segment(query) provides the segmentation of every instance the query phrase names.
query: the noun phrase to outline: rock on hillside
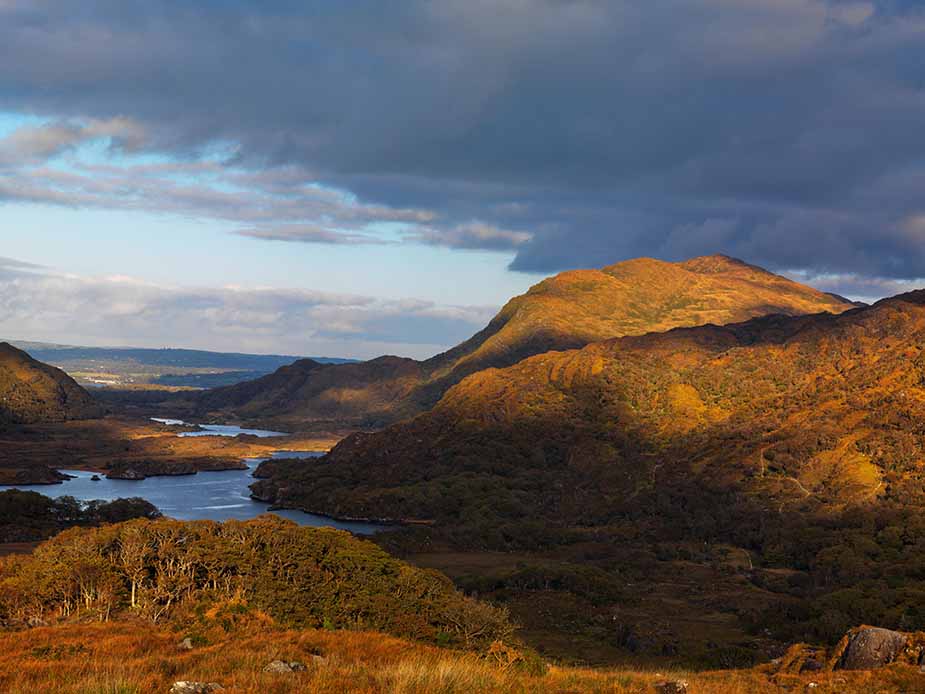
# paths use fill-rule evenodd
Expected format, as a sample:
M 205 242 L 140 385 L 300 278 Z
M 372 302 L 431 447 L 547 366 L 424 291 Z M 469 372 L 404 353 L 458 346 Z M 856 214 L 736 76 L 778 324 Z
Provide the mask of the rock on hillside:
M 542 281 L 526 293 L 511 300 L 483 330 L 453 349 L 422 362 L 394 357 L 384 357 L 363 363 L 331 366 L 304 359 L 262 379 L 206 392 L 198 399 L 199 414 L 271 419 L 297 428 L 312 423 L 334 426 L 352 425 L 376 427 L 415 415 L 432 407 L 452 385 L 471 374 L 489 367 L 506 367 L 534 354 L 582 347 L 594 341 L 709 323 L 724 324 L 769 314 L 839 313 L 854 307 L 850 302 L 725 256 L 705 256 L 676 264 L 643 257 L 595 270 L 567 271 Z
M 93 418 L 102 415 L 102 409 L 85 390 L 61 370 L 38 361 L 7 343 L 0 343 L 0 427 L 5 426 Z

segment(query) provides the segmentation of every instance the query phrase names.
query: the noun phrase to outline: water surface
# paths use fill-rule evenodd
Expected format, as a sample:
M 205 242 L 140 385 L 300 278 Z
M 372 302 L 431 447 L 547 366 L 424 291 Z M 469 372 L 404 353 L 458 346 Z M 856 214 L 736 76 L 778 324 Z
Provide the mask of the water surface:
M 195 425 L 200 427 L 202 431 L 197 431 L 177 432 L 179 437 L 225 436 L 232 437 L 242 434 L 252 435 L 261 438 L 266 438 L 287 436 L 287 433 L 267 430 L 243 428 L 238 426 L 232 425 L 203 424 L 201 425 Z M 154 421 L 169 426 L 183 426 L 189 423 L 179 419 L 157 418 L 150 418 Z
M 46 496 L 57 497 L 68 495 L 82 501 L 98 499 L 108 501 L 119 498 L 140 497 L 155 505 L 164 515 L 180 520 L 246 520 L 269 512 L 269 504 L 251 499 L 248 486 L 255 481 L 251 473 L 265 459 L 320 457 L 323 453 L 315 451 L 278 451 L 265 458 L 245 459 L 248 469 L 198 473 L 194 475 L 150 477 L 140 481 L 108 479 L 100 473 L 98 481 L 93 481 L 94 472 L 65 469 L 61 471 L 74 477 L 58 485 L 25 485 L 0 487 L 36 491 Z M 357 534 L 372 534 L 385 528 L 381 525 L 358 522 L 341 522 L 326 517 L 294 510 L 278 510 L 271 512 L 306 526 L 331 527 L 348 530 Z M 208 425 L 209 432 L 181 432 L 179 436 L 196 435 L 234 436 L 240 433 L 251 433 L 263 437 L 287 435 L 277 432 L 242 429 L 238 427 L 222 425 Z M 183 424 L 180 420 L 158 420 L 162 423 Z

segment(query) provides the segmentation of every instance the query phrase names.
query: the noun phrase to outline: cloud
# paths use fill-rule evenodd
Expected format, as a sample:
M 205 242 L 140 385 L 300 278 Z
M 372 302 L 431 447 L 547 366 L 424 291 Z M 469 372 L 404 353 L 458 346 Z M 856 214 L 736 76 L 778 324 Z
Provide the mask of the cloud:
M 923 243 L 903 230 L 904 221 L 922 215 L 925 143 L 919 132 L 925 115 L 925 65 L 919 58 L 925 26 L 922 4 L 905 0 L 682 0 L 671 4 L 589 0 L 468 0 L 338 3 L 270 1 L 264 3 L 103 0 L 90 12 L 77 0 L 37 0 L 0 4 L 0 109 L 40 115 L 59 125 L 18 147 L 36 157 L 66 155 L 74 146 L 67 124 L 122 121 L 138 128 L 125 145 L 170 158 L 177 171 L 109 171 L 36 172 L 0 180 L 0 198 L 77 205 L 111 205 L 210 216 L 262 231 L 290 224 L 361 235 L 375 222 L 395 220 L 406 226 L 408 242 L 515 251 L 514 270 L 546 272 L 576 266 L 599 266 L 630 256 L 727 252 L 776 269 L 906 280 L 925 277 Z M 203 166 L 212 183 L 183 178 L 179 166 Z M 219 166 L 207 156 L 216 147 L 228 153 Z M 480 226 L 505 232 L 481 237 L 470 232 Z
M 28 270 L 37 270 L 42 269 L 43 266 L 11 258 L 0 256 L 0 269 L 5 269 L 17 271 Z
M 477 223 L 463 224 L 444 230 L 429 228 L 419 229 L 406 237 L 426 244 L 456 249 L 481 250 L 513 250 L 528 242 L 533 237 L 529 232 L 505 230 L 487 224 Z
M 43 163 L 83 144 L 97 140 L 108 140 L 111 148 L 126 151 L 138 151 L 144 146 L 145 136 L 143 127 L 125 118 L 114 118 L 104 121 L 97 120 L 79 121 L 58 121 L 35 125 L 22 126 L 0 140 L 0 167 L 14 167 L 14 171 L 26 164 Z
M 381 244 L 386 242 L 368 235 L 348 233 L 311 225 L 292 225 L 288 226 L 260 229 L 248 229 L 238 230 L 233 233 L 242 236 L 262 240 L 335 245 L 350 245 Z
M 231 287 L 191 288 L 162 286 L 124 277 L 86 277 L 63 274 L 18 261 L 0 258 L 0 333 L 7 338 L 95 345 L 164 347 L 164 326 L 170 326 L 171 346 L 232 351 L 247 351 L 366 358 L 388 353 L 419 357 L 428 357 L 470 336 L 490 320 L 495 308 L 480 306 L 442 306 L 426 301 L 390 300 L 313 291 Z

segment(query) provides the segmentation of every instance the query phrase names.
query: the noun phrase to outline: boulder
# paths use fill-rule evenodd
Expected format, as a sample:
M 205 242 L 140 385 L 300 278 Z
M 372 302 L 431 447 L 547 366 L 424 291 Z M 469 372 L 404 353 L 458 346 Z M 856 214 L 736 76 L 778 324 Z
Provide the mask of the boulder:
M 841 654 L 835 665 L 835 669 L 857 670 L 878 668 L 892 663 L 903 653 L 908 641 L 907 635 L 896 631 L 875 627 L 863 626 L 851 631 L 843 638 L 843 642 L 840 646 Z
M 209 683 L 190 681 L 179 681 L 174 683 L 170 690 L 170 694 L 211 694 L 225 690 L 223 686 L 217 683 Z
M 655 691 L 659 694 L 689 694 L 689 686 L 687 682 L 683 680 L 671 680 L 669 681 L 663 681 L 655 684 Z
M 195 649 L 191 638 L 187 637 L 179 642 L 178 646 L 179 650 L 189 651 Z
M 303 672 L 307 670 L 306 666 L 302 663 L 297 661 L 290 661 L 274 660 L 267 665 L 264 669 L 265 672 L 281 674 L 284 674 L 296 672 Z

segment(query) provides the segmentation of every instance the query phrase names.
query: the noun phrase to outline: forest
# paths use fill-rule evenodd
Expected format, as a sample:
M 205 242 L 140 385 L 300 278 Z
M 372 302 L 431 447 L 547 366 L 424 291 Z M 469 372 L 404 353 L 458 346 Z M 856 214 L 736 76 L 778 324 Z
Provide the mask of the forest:
M 0 562 L 0 624 L 11 626 L 87 617 L 103 621 L 131 613 L 155 623 L 173 620 L 189 623 L 215 605 L 232 603 L 245 610 L 261 610 L 282 625 L 299 628 L 369 629 L 443 645 L 481 650 L 494 642 L 510 640 L 515 631 L 505 611 L 460 594 L 446 577 L 435 571 L 415 568 L 394 558 L 375 545 L 334 529 L 302 527 L 269 514 L 247 522 L 185 522 L 141 519 L 94 528 L 73 528 L 40 545 L 30 556 L 11 556 Z
M 84 503 L 70 496 L 52 498 L 33 491 L 10 489 L 0 492 L 0 543 L 33 542 L 48 538 L 60 531 L 73 526 L 94 526 L 106 523 L 116 523 L 137 518 L 155 519 L 161 515 L 158 509 L 148 501 L 140 498 L 121 498 L 110 501 L 94 500 Z

